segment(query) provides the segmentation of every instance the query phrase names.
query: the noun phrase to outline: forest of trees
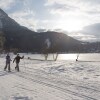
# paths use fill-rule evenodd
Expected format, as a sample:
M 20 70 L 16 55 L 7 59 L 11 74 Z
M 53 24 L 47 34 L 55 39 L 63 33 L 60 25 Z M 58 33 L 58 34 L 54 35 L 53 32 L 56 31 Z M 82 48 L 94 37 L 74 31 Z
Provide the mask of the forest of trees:
M 1 53 L 4 49 L 5 39 L 5 37 L 2 31 L 0 31 L 0 51 Z

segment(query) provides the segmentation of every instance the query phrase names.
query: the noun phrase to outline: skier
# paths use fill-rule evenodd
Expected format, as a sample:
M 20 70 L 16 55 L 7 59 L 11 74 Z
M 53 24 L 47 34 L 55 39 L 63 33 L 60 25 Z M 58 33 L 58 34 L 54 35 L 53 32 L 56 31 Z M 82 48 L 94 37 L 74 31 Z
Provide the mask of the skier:
M 14 58 L 13 63 L 16 61 L 16 65 L 15 70 L 19 71 L 19 65 L 20 59 L 23 59 L 24 57 L 25 56 L 20 57 L 18 53 L 17 56 Z
M 8 72 L 10 72 L 10 60 L 11 62 L 10 56 L 11 55 L 7 54 L 6 59 L 6 66 L 5 66 L 4 70 L 5 72 L 8 65 Z

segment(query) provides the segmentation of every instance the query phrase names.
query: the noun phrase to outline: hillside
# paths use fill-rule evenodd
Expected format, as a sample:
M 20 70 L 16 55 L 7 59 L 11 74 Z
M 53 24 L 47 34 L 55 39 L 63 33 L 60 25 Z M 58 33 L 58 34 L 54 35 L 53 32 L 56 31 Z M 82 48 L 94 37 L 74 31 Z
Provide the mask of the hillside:
M 43 48 L 44 44 L 44 41 L 48 38 L 50 39 L 51 43 L 50 53 L 51 52 L 56 52 L 54 51 L 63 52 L 73 51 L 77 51 L 78 47 L 79 46 L 81 42 L 70 37 L 65 34 L 57 32 L 50 31 L 46 32 L 42 32 L 40 33 L 32 31 L 25 27 L 21 26 L 14 20 L 9 17 L 4 11 L 0 9 L 0 31 L 2 32 L 5 39 L 4 44 L 3 46 L 5 50 L 15 49 L 21 52 L 41 52 Z

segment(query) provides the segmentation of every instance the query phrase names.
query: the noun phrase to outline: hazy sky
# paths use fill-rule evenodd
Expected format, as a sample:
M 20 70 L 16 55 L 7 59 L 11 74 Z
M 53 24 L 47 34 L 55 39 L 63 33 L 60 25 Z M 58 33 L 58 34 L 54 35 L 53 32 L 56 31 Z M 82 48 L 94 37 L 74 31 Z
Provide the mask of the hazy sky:
M 45 30 L 57 30 L 65 32 L 67 34 L 80 40 L 87 41 L 100 41 L 100 0 L 0 0 L 0 8 L 2 8 L 10 17 L 14 19 L 20 24 L 29 28 L 33 30 L 40 29 Z

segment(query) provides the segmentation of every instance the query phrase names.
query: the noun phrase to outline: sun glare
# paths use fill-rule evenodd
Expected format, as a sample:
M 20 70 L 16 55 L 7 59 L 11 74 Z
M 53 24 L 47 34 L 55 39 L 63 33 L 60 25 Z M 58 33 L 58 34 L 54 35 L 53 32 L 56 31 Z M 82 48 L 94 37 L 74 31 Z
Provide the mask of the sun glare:
M 59 57 L 60 60 L 75 60 L 77 58 L 77 54 L 60 54 Z
M 69 32 L 78 31 L 82 29 L 83 27 L 83 22 L 79 19 L 70 18 L 66 20 L 65 19 L 61 19 L 58 21 L 59 25 L 58 23 L 57 28 L 60 28 Z

